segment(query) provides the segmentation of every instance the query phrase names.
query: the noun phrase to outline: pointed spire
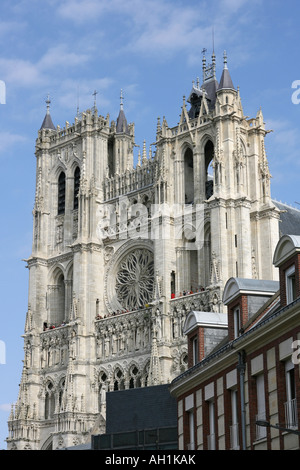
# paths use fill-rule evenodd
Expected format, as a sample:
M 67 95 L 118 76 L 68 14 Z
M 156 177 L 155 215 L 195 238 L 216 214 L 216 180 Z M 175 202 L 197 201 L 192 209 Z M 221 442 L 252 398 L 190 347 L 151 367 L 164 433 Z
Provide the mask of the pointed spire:
M 147 157 L 146 146 L 146 142 L 144 139 L 143 146 L 142 161 L 142 165 L 146 164 L 147 162 Z
M 235 89 L 232 81 L 230 75 L 227 64 L 227 55 L 225 50 L 224 53 L 224 65 L 222 74 L 218 90 L 225 89 L 230 89 L 235 91 Z
M 46 110 L 46 114 L 42 124 L 41 129 L 49 129 L 56 130 L 51 118 L 50 111 L 50 104 L 51 102 L 48 94 L 46 101 L 47 108 Z
M 127 122 L 123 108 L 123 95 L 122 90 L 121 88 L 120 105 L 120 111 L 117 119 L 116 128 L 116 133 L 124 133 L 129 134 L 129 132 Z

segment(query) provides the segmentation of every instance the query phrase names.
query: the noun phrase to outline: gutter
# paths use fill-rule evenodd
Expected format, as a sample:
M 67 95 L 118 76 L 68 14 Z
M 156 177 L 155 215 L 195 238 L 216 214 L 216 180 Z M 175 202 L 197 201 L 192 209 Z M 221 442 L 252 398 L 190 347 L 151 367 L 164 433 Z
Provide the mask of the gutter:
M 242 450 L 246 450 L 246 418 L 245 395 L 245 371 L 246 367 L 245 358 L 245 351 L 243 350 L 238 353 L 238 360 L 237 371 L 239 372 L 240 380 L 240 387 L 241 409 L 241 422 L 242 430 L 241 428 L 242 434 Z

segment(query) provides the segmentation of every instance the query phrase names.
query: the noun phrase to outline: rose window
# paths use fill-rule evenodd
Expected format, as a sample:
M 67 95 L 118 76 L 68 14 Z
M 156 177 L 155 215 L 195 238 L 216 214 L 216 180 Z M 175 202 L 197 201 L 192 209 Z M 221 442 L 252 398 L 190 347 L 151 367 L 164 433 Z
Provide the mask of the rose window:
M 116 278 L 116 292 L 118 300 L 124 309 L 125 308 L 131 310 L 136 308 L 143 307 L 151 301 L 153 297 L 154 277 L 154 266 L 153 255 L 149 250 L 143 249 L 138 249 L 131 252 L 120 262 L 119 269 Z

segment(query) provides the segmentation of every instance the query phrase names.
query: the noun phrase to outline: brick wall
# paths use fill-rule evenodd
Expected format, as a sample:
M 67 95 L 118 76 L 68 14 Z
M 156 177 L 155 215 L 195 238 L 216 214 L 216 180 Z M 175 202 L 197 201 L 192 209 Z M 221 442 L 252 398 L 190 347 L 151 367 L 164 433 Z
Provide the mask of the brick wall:
M 257 409 L 256 380 L 255 371 L 251 370 L 251 361 L 262 354 L 263 358 L 263 366 L 261 372 L 264 376 L 265 400 L 266 419 L 274 423 L 285 424 L 284 408 L 283 404 L 286 400 L 285 365 L 279 354 L 279 344 L 290 338 L 294 340 L 300 338 L 300 325 L 266 344 L 252 351 L 245 356 L 246 367 L 245 380 L 247 441 L 247 448 L 252 450 L 262 446 L 267 450 L 285 449 L 286 443 L 286 438 L 291 436 L 267 427 L 267 437 L 261 441 L 256 441 L 256 421 Z M 208 437 L 210 433 L 209 424 L 209 408 L 208 403 L 205 399 L 205 386 L 214 383 L 215 421 L 216 449 L 221 449 L 221 439 L 226 450 L 230 450 L 230 427 L 232 423 L 231 397 L 230 390 L 226 388 L 226 375 L 237 368 L 238 357 L 236 354 L 236 361 L 216 374 L 195 386 L 178 398 L 184 403 L 185 397 L 194 394 L 195 445 L 198 449 L 208 450 Z M 183 422 L 184 442 L 185 450 L 190 441 L 188 412 L 183 405 Z M 238 407 L 239 436 L 240 448 L 242 443 L 241 424 L 241 417 L 240 386 L 239 373 L 237 373 Z M 300 403 L 300 388 L 299 365 L 295 364 L 295 379 L 297 403 Z M 197 409 L 196 402 L 196 394 L 201 391 L 202 399 Z M 217 396 L 217 384 L 222 382 L 222 396 Z M 224 420 L 224 427 L 218 428 L 221 415 Z M 272 350 L 273 366 L 268 358 Z M 298 406 L 298 418 L 300 424 L 300 406 Z M 195 431 L 201 429 L 201 436 Z M 201 423 L 196 422 L 201 415 Z

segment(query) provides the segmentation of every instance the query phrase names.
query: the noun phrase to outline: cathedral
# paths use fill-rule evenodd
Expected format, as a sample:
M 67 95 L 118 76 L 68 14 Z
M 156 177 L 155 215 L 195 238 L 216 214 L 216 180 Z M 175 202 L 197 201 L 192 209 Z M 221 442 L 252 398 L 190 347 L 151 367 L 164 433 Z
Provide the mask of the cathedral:
M 253 118 L 244 115 L 239 89 L 234 86 L 224 53 L 221 77 L 216 77 L 216 58 L 213 52 L 210 60 L 203 54 L 201 79 L 193 82 L 188 98 L 183 98 L 179 123 L 171 128 L 165 118 L 158 119 L 155 142 L 148 150 L 144 141 L 135 163 L 135 125 L 127 122 L 122 95 L 119 114 L 115 120 L 99 115 L 96 106 L 76 115 L 73 124 L 66 122 L 64 127 L 53 126 L 48 99 L 46 114 L 36 140 L 36 188 L 33 212 L 33 231 L 32 252 L 26 261 L 29 272 L 29 292 L 24 334 L 24 361 L 18 399 L 12 408 L 8 423 L 7 449 L 60 449 L 87 442 L 93 433 L 105 432 L 106 408 L 106 392 L 125 389 L 167 384 L 187 369 L 187 341 L 182 331 L 188 311 L 214 312 L 216 318 L 223 315 L 222 293 L 227 280 L 231 277 L 276 280 L 272 258 L 279 236 L 280 211 L 271 199 L 269 167 L 265 149 L 266 131 L 261 108 Z M 211 325 L 211 341 L 205 345 L 207 354 L 222 338 L 224 331 Z

